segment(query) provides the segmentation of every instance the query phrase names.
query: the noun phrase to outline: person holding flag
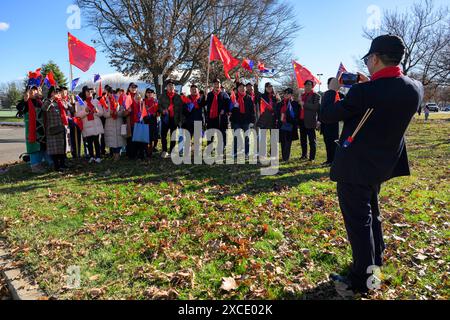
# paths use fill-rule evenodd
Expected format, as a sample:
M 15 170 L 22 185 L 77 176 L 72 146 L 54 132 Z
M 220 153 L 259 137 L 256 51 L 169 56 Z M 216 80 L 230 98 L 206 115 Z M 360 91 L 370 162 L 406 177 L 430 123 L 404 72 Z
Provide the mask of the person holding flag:
M 145 94 L 144 100 L 142 103 L 142 118 L 145 124 L 149 125 L 149 130 L 150 142 L 147 149 L 147 153 L 149 158 L 153 157 L 154 148 L 155 150 L 158 140 L 158 118 L 159 114 L 158 109 L 159 108 L 158 103 L 156 99 L 155 91 L 153 89 L 147 88 Z
M 300 112 L 299 116 L 300 122 L 300 136 L 302 152 L 301 160 L 306 160 L 308 152 L 308 140 L 310 148 L 309 161 L 313 162 L 316 157 L 317 140 L 316 135 L 316 131 L 318 128 L 318 114 L 320 110 L 321 96 L 313 91 L 315 84 L 312 80 L 307 80 L 304 84 L 305 91 L 300 98 Z
M 265 129 L 266 130 L 277 129 L 277 120 L 276 109 L 279 102 L 278 98 L 273 86 L 269 81 L 265 85 L 265 89 L 263 94 L 257 93 L 257 106 L 256 110 L 257 118 L 256 127 L 261 130 Z M 259 87 L 256 83 L 255 88 Z
M 191 91 L 189 96 L 183 98 L 184 103 L 183 108 L 184 121 L 182 127 L 182 128 L 186 130 L 190 133 L 191 139 L 195 138 L 194 137 L 194 133 L 195 123 L 199 122 L 203 125 L 203 111 L 206 104 L 205 97 L 202 98 L 199 92 L 198 86 L 192 83 L 190 90 Z
M 123 124 L 123 118 L 125 110 L 124 106 L 119 104 L 115 97 L 113 89 L 109 86 L 105 86 L 106 96 L 102 97 L 99 104 L 103 107 L 103 116 L 105 119 L 104 135 L 105 141 L 105 145 L 109 148 L 115 162 L 120 161 L 120 155 L 122 148 L 126 146 L 126 139 L 122 136 L 121 132 L 121 128 Z
M 93 93 L 94 89 L 87 86 L 84 86 L 80 95 L 75 98 L 77 98 L 76 107 L 76 117 L 81 118 L 83 127 L 82 132 L 83 138 L 87 141 L 89 156 L 90 158 L 89 163 L 101 163 L 101 153 L 99 136 L 104 133 L 103 125 L 100 117 L 103 115 L 103 109 L 98 100 L 93 98 Z
M 236 101 L 234 101 L 230 119 L 232 128 L 234 132 L 234 144 L 233 155 L 236 160 L 238 156 L 238 139 L 237 135 L 240 135 L 240 131 L 242 130 L 244 134 L 245 138 L 245 156 L 247 160 L 249 158 L 250 148 L 250 137 L 246 133 L 255 122 L 255 106 L 251 96 L 247 94 L 245 85 L 242 83 L 237 83 L 237 94 Z
M 298 139 L 298 116 L 300 107 L 296 101 L 294 101 L 293 96 L 294 92 L 292 88 L 287 88 L 284 92 L 284 99 L 278 104 L 279 116 L 280 138 L 281 147 L 282 151 L 282 159 L 285 163 L 290 160 L 292 142 Z
M 65 107 L 62 100 L 61 89 L 52 86 L 49 90 L 47 99 L 44 102 L 43 106 L 45 121 L 47 149 L 47 154 L 52 158 L 55 171 L 63 171 L 69 168 L 65 165 L 66 155 L 66 128 L 68 125 L 68 121 Z
M 31 173 L 43 173 L 45 170 L 43 166 L 43 161 L 50 165 L 54 164 L 46 151 L 47 147 L 46 142 L 46 136 L 41 88 L 33 85 L 27 89 L 24 95 L 24 99 L 19 102 L 17 106 L 18 111 L 24 114 L 26 151 L 30 156 Z
M 162 154 L 162 158 L 169 158 L 174 149 L 176 145 L 176 142 L 171 140 L 173 133 L 177 131 L 177 128 L 181 128 L 181 124 L 183 123 L 183 112 L 182 114 L 183 101 L 180 95 L 175 92 L 175 82 L 169 79 L 166 83 L 166 91 L 162 94 L 160 96 L 158 100 L 159 106 L 159 112 L 161 115 L 161 126 Z M 170 142 L 170 149 L 168 149 L 168 144 L 167 135 L 170 134 L 169 138 Z
M 207 129 L 215 129 L 220 130 L 223 141 L 223 150 L 218 151 L 223 155 L 225 154 L 225 150 L 227 143 L 227 131 L 229 124 L 229 117 L 231 101 L 229 96 L 226 92 L 221 89 L 221 82 L 218 78 L 213 81 L 213 91 L 207 94 L 206 105 L 206 121 Z M 211 143 L 215 142 L 212 139 Z
M 330 174 L 331 180 L 337 182 L 337 190 L 339 202 L 352 251 L 353 262 L 347 276 L 331 275 L 339 294 L 346 297 L 353 297 L 356 293 L 365 294 L 372 290 L 378 289 L 379 284 L 380 270 L 384 263 L 384 252 L 386 248 L 384 240 L 381 215 L 379 205 L 379 195 L 382 183 L 398 177 L 410 175 L 407 150 L 404 135 L 424 97 L 424 89 L 421 83 L 404 75 L 401 68 L 401 63 L 406 52 L 406 45 L 400 37 L 392 35 L 384 35 L 374 39 L 368 53 L 363 59 L 371 75 L 371 80 L 360 73 L 360 82 L 352 87 L 345 98 L 335 103 L 332 108 L 322 108 L 321 119 L 326 123 L 345 122 Z M 339 91 L 339 83 L 330 89 Z
M 134 128 L 135 124 L 140 122 L 141 114 L 141 106 L 142 98 L 138 92 L 138 86 L 134 83 L 130 83 L 126 93 L 126 96 L 122 96 L 122 102 L 125 104 L 126 108 L 124 115 L 126 118 L 129 135 L 127 139 L 126 151 L 127 157 L 131 160 L 135 160 L 138 156 L 142 161 L 144 158 L 144 149 L 142 144 L 138 142 L 133 142 L 133 138 Z

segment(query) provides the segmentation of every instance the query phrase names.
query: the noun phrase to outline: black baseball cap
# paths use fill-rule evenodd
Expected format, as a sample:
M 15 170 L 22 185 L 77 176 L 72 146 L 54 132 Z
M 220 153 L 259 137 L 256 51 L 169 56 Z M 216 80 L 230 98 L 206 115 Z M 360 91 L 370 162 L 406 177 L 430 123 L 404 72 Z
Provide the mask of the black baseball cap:
M 371 47 L 369 51 L 362 59 L 364 59 L 375 53 L 384 54 L 404 54 L 406 47 L 403 41 L 400 37 L 393 35 L 383 35 L 376 38 L 372 41 Z
M 168 79 L 166 82 L 166 86 L 168 86 L 170 84 L 175 85 L 175 83 L 172 79 Z
M 285 89 L 284 93 L 287 94 L 293 94 L 294 92 L 292 88 L 288 88 L 286 89 Z
M 138 88 L 138 84 L 137 86 L 133 81 L 131 84 L 130 82 L 129 88 Z
M 190 88 L 197 88 L 199 87 L 195 84 L 192 84 Z
M 217 83 L 221 83 L 220 79 L 215 79 L 213 82 L 213 84 Z

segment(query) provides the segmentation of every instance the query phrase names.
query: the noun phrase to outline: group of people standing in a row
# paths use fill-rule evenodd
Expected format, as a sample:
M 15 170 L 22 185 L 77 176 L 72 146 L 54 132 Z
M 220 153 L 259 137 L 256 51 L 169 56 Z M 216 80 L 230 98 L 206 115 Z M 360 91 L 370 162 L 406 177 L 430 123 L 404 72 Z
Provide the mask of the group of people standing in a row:
M 95 90 L 86 86 L 76 98 L 64 87 L 51 87 L 45 100 L 40 87 L 32 87 L 27 90 L 23 99 L 16 108 L 24 115 L 26 131 L 26 144 L 33 172 L 41 172 L 45 161 L 59 171 L 66 169 L 66 151 L 69 147 L 73 158 L 80 158 L 82 148 L 90 163 L 100 163 L 107 154 L 106 149 L 116 162 L 124 151 L 129 159 L 150 159 L 157 150 L 159 140 L 161 140 L 162 158 L 169 158 L 177 143 L 170 138 L 179 129 L 185 129 L 193 138 L 195 122 L 202 122 L 202 129 L 216 129 L 220 131 L 223 141 L 224 155 L 228 129 L 247 131 L 252 128 L 270 130 L 279 129 L 283 162 L 289 160 L 293 141 L 301 140 L 302 159 L 314 161 L 316 157 L 317 139 L 316 130 L 320 129 L 324 136 L 327 152 L 326 166 L 332 164 L 339 132 L 339 124 L 320 124 L 320 109 L 330 107 L 341 97 L 337 90 L 330 90 L 323 98 L 313 91 L 314 85 L 312 81 L 305 81 L 305 90 L 296 102 L 292 88 L 285 89 L 282 97 L 276 93 L 271 83 L 266 83 L 264 93 L 259 93 L 258 85 L 236 83 L 236 87 L 230 92 L 226 92 L 219 80 L 214 80 L 212 91 L 206 94 L 195 85 L 190 86 L 190 95 L 177 94 L 174 81 L 167 80 L 165 92 L 157 97 L 155 91 L 148 88 L 143 98 L 138 91 L 138 86 L 132 82 L 126 91 L 105 86 L 100 96 L 96 96 Z M 137 142 L 133 139 L 134 129 L 137 123 L 148 125 L 149 143 Z M 245 157 L 250 154 L 249 137 L 245 136 Z M 233 156 L 237 159 L 237 136 L 234 140 Z M 180 143 L 190 143 L 181 139 Z

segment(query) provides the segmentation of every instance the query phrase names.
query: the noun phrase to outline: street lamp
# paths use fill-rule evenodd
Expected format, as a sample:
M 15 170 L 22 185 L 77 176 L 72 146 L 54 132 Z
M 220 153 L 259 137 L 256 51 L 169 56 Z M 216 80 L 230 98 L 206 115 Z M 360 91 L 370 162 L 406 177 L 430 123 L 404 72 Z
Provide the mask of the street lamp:
M 320 84 L 321 81 L 321 76 L 322 78 L 323 74 L 317 74 L 319 81 L 319 94 L 321 91 L 321 82 Z

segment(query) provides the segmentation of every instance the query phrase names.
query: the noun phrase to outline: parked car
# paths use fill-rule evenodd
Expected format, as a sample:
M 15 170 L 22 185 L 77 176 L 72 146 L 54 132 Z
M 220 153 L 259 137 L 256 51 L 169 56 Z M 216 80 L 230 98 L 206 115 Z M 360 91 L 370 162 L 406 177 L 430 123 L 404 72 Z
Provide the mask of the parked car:
M 447 106 L 443 108 L 443 111 L 446 112 L 450 112 L 450 106 Z
M 427 106 L 429 110 L 431 112 L 439 112 L 439 108 L 437 104 L 435 103 L 430 103 L 426 104 L 426 108 Z

